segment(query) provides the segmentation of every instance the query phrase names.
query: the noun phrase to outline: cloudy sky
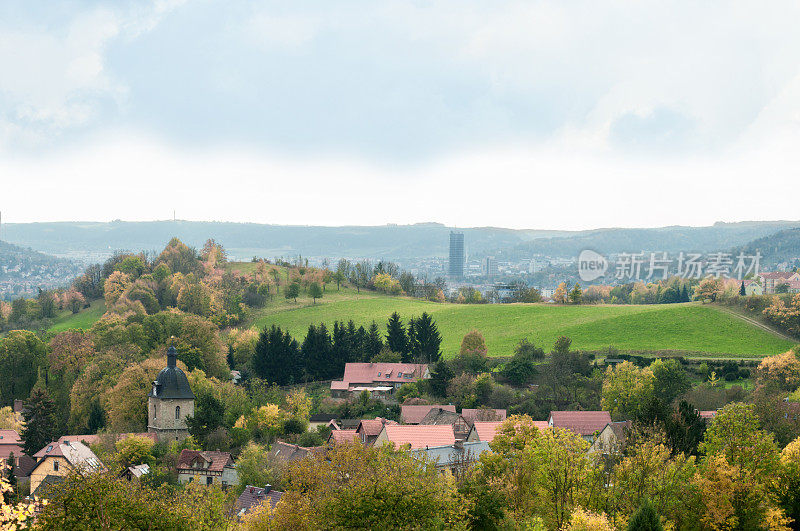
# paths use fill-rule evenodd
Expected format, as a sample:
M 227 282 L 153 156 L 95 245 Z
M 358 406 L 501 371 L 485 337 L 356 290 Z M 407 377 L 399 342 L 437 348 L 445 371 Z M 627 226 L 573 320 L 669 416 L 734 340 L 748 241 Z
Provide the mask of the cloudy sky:
M 710 223 L 754 219 L 799 219 L 800 177 L 800 4 L 793 0 L 768 2 L 528 1 L 286 1 L 198 0 L 33 2 L 8 0 L 0 1 L 0 208 L 4 221 L 139 220 L 178 218 L 294 224 L 374 224 L 437 221 L 456 226 L 492 225 L 520 228 L 576 228 Z

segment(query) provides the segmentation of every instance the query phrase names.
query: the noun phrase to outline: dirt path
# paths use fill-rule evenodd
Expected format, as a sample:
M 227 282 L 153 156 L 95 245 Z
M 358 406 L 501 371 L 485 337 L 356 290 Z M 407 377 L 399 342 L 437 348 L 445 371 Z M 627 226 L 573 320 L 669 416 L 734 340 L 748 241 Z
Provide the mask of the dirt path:
M 800 342 L 798 339 L 781 332 L 772 327 L 765 324 L 755 319 L 729 308 L 723 306 L 715 305 L 715 308 L 723 312 L 727 313 L 747 322 L 755 326 L 776 336 L 791 342 L 796 343 Z

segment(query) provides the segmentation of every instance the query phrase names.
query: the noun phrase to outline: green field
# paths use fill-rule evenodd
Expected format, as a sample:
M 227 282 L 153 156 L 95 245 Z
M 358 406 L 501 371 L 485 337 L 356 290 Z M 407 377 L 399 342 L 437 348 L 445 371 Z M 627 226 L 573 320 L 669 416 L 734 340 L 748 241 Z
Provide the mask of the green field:
M 88 330 L 92 325 L 96 321 L 105 313 L 105 303 L 103 299 L 92 301 L 90 308 L 85 309 L 76 314 L 72 314 L 72 311 L 61 311 L 54 321 L 53 325 L 47 330 L 56 333 L 66 330 L 80 328 Z
M 715 357 L 757 358 L 782 352 L 792 347 L 792 343 L 711 306 L 694 303 L 666 305 L 562 306 L 542 304 L 472 305 L 439 304 L 406 298 L 380 296 L 373 293 L 358 295 L 351 292 L 338 295 L 334 292 L 314 306 L 302 299 L 297 305 L 284 301 L 262 311 L 252 324 L 259 328 L 277 323 L 301 340 L 309 324 L 324 322 L 330 326 L 334 320 L 353 320 L 358 324 L 369 325 L 374 319 L 384 330 L 386 319 L 395 310 L 406 320 L 425 311 L 433 315 L 443 337 L 442 349 L 447 357 L 457 353 L 463 335 L 473 328 L 480 330 L 486 338 L 490 356 L 510 356 L 515 345 L 523 336 L 548 350 L 559 335 L 570 336 L 574 349 L 597 350 L 612 346 L 622 350 L 681 350 L 693 357 Z

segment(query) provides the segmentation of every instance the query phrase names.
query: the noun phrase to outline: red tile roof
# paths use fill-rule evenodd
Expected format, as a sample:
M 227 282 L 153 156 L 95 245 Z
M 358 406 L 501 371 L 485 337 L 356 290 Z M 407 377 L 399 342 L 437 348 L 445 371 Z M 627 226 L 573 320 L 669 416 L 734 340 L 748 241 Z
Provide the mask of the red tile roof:
M 360 440 L 355 430 L 332 430 L 328 442 L 335 444 L 351 442 Z
M 475 421 L 473 427 L 477 433 L 479 440 L 482 441 L 493 442 L 499 428 L 503 421 Z M 549 426 L 547 421 L 533 421 L 534 426 L 540 430 L 546 430 Z
M 423 377 L 427 370 L 427 364 L 399 363 L 346 363 L 344 374 L 342 381 L 352 384 L 368 384 L 380 382 L 407 382 L 414 381 Z M 409 379 L 405 376 L 409 374 L 413 375 Z
M 379 435 L 386 424 L 397 424 L 396 422 L 379 417 L 372 419 L 362 419 L 355 431 L 368 437 L 372 436 L 373 437 Z
M 456 407 L 453 405 L 405 405 L 401 407 L 401 421 L 405 424 L 418 424 L 427 414 L 432 408 L 439 408 L 456 413 Z
M 0 446 L 9 444 L 11 445 L 22 444 L 23 442 L 20 437 L 16 430 L 8 429 L 0 429 Z
M 552 411 L 550 415 L 550 419 L 549 423 L 554 427 L 568 429 L 580 435 L 584 436 L 591 435 L 602 430 L 611 420 L 610 413 L 606 411 Z
M 192 470 L 197 468 L 192 465 L 198 460 L 205 465 L 199 468 L 213 472 L 222 472 L 226 466 L 233 466 L 233 460 L 230 453 L 226 452 L 210 451 L 197 451 L 184 449 L 180 454 L 176 468 L 179 470 Z
M 250 512 L 258 506 L 264 503 L 268 503 L 274 509 L 284 493 L 280 491 L 272 490 L 269 486 L 266 488 L 255 487 L 248 484 L 237 500 L 232 511 L 235 516 L 241 517 Z
M 699 414 L 701 418 L 706 419 L 712 419 L 716 416 L 717 412 L 717 410 L 707 410 L 705 411 L 699 411 Z
M 461 414 L 467 422 L 472 423 L 480 418 L 483 421 L 490 421 L 497 420 L 504 421 L 507 417 L 507 409 L 462 409 Z M 492 411 L 498 417 L 495 419 L 489 419 Z
M 796 273 L 792 272 L 785 272 L 779 271 L 777 272 L 759 272 L 759 276 L 765 279 L 787 279 L 791 277 Z
M 395 443 L 397 447 L 405 445 L 410 445 L 411 449 L 416 449 L 437 446 L 451 445 L 455 443 L 455 438 L 452 426 L 446 425 L 395 425 L 387 424 L 384 428 L 388 440 Z

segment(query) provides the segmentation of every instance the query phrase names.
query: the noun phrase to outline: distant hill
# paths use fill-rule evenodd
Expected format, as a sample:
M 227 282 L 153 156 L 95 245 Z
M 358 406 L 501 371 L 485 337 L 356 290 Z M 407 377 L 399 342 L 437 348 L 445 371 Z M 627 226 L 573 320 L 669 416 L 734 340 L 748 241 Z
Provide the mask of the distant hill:
M 47 252 L 92 262 L 98 261 L 92 254 L 108 254 L 115 250 L 145 250 L 160 251 L 169 239 L 176 236 L 189 245 L 200 247 L 209 238 L 214 238 L 238 259 L 247 259 L 254 255 L 265 256 L 308 256 L 382 258 L 390 259 L 447 256 L 450 228 L 438 223 L 403 225 L 328 227 L 320 226 L 292 226 L 243 223 L 178 221 L 129 222 L 74 222 L 7 224 L 3 226 L 4 239 Z M 532 238 L 570 234 L 565 231 L 516 230 L 486 227 L 463 229 L 469 252 L 481 252 L 489 249 L 513 247 Z
M 249 223 L 178 221 L 141 222 L 70 222 L 9 224 L 3 225 L 3 237 L 9 242 L 87 263 L 100 262 L 115 250 L 160 251 L 169 239 L 176 236 L 189 245 L 200 247 L 210 237 L 224 245 L 232 257 L 245 261 L 254 255 L 268 257 L 293 257 L 299 254 L 309 257 L 340 257 L 399 260 L 447 256 L 450 228 L 436 222 L 410 225 L 348 226 L 337 227 L 272 225 Z M 497 255 L 510 258 L 526 259 L 538 254 L 556 257 L 575 257 L 582 249 L 593 249 L 602 253 L 653 251 L 706 251 L 727 250 L 788 228 L 800 228 L 800 221 L 768 221 L 764 222 L 718 223 L 708 227 L 686 227 L 678 226 L 644 229 L 614 228 L 583 231 L 521 230 L 487 227 L 457 229 L 465 233 L 465 245 L 470 256 Z
M 757 238 L 761 238 L 791 227 L 800 227 L 800 222 L 782 221 L 763 222 L 719 223 L 706 227 L 697 227 L 675 226 L 659 228 L 615 228 L 594 230 L 563 237 L 530 240 L 519 244 L 508 252 L 511 257 L 523 257 L 539 254 L 549 256 L 576 257 L 583 249 L 591 249 L 603 254 L 624 252 L 661 251 L 668 253 L 724 251 L 743 245 Z
M 756 239 L 734 250 L 737 253 L 741 251 L 749 255 L 754 255 L 757 251 L 761 253 L 763 258 L 762 265 L 769 267 L 781 262 L 800 263 L 800 228 L 793 228 L 780 231 L 770 235 Z
M 47 255 L 36 251 L 0 241 L 0 299 L 8 299 L 36 293 L 40 289 L 59 287 L 69 284 L 82 270 L 80 265 L 72 261 Z

